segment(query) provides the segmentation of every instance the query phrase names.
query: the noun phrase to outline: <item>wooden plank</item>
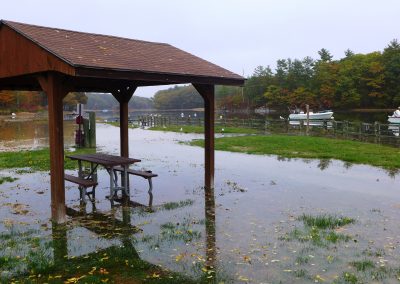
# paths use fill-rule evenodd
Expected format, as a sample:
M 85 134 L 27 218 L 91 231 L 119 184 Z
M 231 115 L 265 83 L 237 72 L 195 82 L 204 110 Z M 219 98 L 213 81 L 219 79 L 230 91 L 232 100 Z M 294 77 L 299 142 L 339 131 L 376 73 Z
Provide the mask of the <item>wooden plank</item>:
M 87 187 L 97 186 L 99 184 L 95 181 L 86 179 L 70 175 L 66 174 L 64 174 L 64 179 L 70 182 L 75 183 L 82 186 Z
M 129 158 L 111 155 L 97 153 L 93 154 L 87 154 L 69 155 L 65 157 L 72 159 L 73 160 L 77 160 L 96 163 L 96 164 L 100 164 L 105 166 L 108 167 L 120 165 L 122 165 L 131 164 L 142 161 L 139 159 Z
M 94 68 L 76 67 L 76 76 L 88 77 L 113 79 L 122 80 L 137 81 L 154 82 L 154 85 L 167 84 L 193 83 L 198 84 L 226 85 L 239 86 L 244 85 L 245 79 L 237 79 L 218 77 L 211 77 L 182 74 L 172 74 L 131 71 L 118 70 L 108 69 Z
M 32 41 L 16 32 L 16 31 L 4 25 L 0 25 L 0 78 L 11 77 L 49 71 L 56 71 L 71 75 L 75 75 L 75 70 L 74 68 L 47 51 Z
M 157 177 L 158 175 L 153 173 L 150 171 L 141 171 L 132 169 L 128 169 L 127 172 L 134 175 L 140 176 L 146 179 L 154 177 Z M 125 170 L 121 167 L 117 167 L 113 170 L 122 172 Z

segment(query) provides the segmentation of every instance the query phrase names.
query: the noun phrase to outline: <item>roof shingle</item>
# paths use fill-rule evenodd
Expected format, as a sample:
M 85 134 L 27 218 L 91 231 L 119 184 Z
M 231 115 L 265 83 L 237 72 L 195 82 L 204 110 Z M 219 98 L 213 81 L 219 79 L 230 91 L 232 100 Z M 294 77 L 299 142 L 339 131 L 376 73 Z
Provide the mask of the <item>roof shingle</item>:
M 143 41 L 112 36 L 72 31 L 61 29 L 44 27 L 8 21 L 2 21 L 2 23 L 8 26 L 74 67 L 83 67 L 124 71 L 130 71 L 151 73 L 184 75 L 221 78 L 243 81 L 243 77 L 168 44 Z

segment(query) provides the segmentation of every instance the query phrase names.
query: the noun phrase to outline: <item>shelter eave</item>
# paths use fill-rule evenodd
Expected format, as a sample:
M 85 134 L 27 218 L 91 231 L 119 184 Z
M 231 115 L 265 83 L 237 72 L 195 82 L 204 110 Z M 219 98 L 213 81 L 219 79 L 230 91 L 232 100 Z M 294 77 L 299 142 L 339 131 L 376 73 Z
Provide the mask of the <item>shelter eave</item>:
M 28 76 L 19 76 L 8 78 L 0 78 L 0 91 L 5 90 L 27 91 L 42 91 L 42 89 L 36 77 L 30 75 Z
M 95 68 L 84 66 L 75 66 L 75 76 L 79 77 L 83 77 L 103 79 L 121 80 L 137 82 L 136 86 L 150 86 L 175 84 L 191 83 L 213 85 L 221 85 L 244 86 L 245 79 L 239 76 L 238 78 L 232 77 L 220 77 L 200 75 L 186 74 L 160 73 L 154 72 L 139 71 L 99 68 Z

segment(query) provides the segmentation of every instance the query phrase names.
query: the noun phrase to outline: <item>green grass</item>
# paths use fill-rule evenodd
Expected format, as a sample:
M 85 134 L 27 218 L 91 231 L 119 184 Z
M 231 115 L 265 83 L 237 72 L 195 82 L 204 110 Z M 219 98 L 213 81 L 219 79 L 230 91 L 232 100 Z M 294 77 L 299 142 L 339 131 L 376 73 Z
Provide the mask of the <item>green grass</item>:
M 194 201 L 190 199 L 187 199 L 182 201 L 176 202 L 171 202 L 163 204 L 161 208 L 167 210 L 172 210 L 184 207 L 193 205 Z
M 9 176 L 4 176 L 6 177 L 0 177 L 0 185 L 7 182 L 13 182 L 17 180 L 18 180 L 18 178 L 14 178 Z
M 0 152 L 0 169 L 23 168 L 30 168 L 31 172 L 36 171 L 45 171 L 50 169 L 50 156 L 49 147 L 44 149 L 28 151 L 12 152 Z M 97 149 L 89 148 L 87 149 L 78 149 L 74 152 L 65 151 L 65 155 L 72 154 L 93 153 Z M 74 169 L 77 167 L 78 163 L 69 159 L 65 159 L 65 169 Z
M 354 267 L 357 271 L 364 271 L 375 268 L 375 265 L 373 261 L 365 259 L 365 260 L 358 261 L 354 261 L 349 264 Z
M 202 126 L 188 125 L 171 125 L 164 127 L 160 126 L 154 127 L 149 128 L 149 130 L 162 131 L 174 132 L 191 133 L 204 133 L 204 127 Z M 233 127 L 215 126 L 215 133 L 219 133 L 219 134 L 223 133 L 230 134 L 253 134 L 258 132 L 256 129 L 246 128 Z M 224 129 L 224 131 L 221 130 Z
M 312 227 L 316 227 L 320 229 L 332 229 L 343 226 L 349 224 L 355 223 L 355 219 L 347 217 L 339 217 L 335 215 L 330 215 L 326 214 L 315 216 L 313 216 L 304 214 L 298 218 L 298 220 L 303 221 L 305 225 Z
M 344 283 L 349 283 L 354 284 L 359 283 L 359 281 L 356 275 L 350 272 L 343 272 L 342 277 Z
M 301 243 L 310 243 L 316 246 L 321 247 L 329 247 L 330 244 L 336 244 L 340 242 L 347 242 L 352 238 L 349 236 L 344 234 L 338 233 L 332 230 L 327 230 L 319 229 L 316 227 L 309 227 L 302 229 L 296 228 L 288 233 L 284 236 L 278 238 L 283 241 L 297 241 Z
M 367 164 L 388 169 L 400 169 L 400 149 L 376 144 L 318 137 L 302 136 L 274 135 L 268 136 L 251 136 L 229 137 L 219 138 L 215 140 L 215 149 L 219 150 L 237 152 L 242 152 L 250 154 L 270 154 L 288 158 L 338 159 L 347 162 L 361 164 Z M 200 146 L 204 145 L 204 140 L 193 140 L 190 145 Z
M 327 247 L 331 244 L 336 244 L 340 242 L 347 242 L 351 240 L 351 237 L 347 235 L 335 232 L 334 229 L 341 227 L 345 225 L 354 223 L 356 221 L 354 219 L 347 217 L 338 217 L 334 215 L 330 215 L 324 214 L 325 215 L 313 216 L 304 214 L 297 218 L 297 220 L 302 221 L 304 225 L 304 229 L 296 228 L 278 239 L 285 241 L 291 241 L 295 240 L 299 242 L 304 243 L 308 242 L 316 246 L 323 247 Z

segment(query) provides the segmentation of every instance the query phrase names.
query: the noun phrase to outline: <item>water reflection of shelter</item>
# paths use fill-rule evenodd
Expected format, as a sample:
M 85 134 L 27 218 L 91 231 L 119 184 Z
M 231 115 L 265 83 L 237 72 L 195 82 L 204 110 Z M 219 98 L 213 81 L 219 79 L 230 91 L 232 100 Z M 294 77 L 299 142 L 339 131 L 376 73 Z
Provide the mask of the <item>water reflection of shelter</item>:
M 64 171 L 63 108 L 63 98 L 70 92 L 84 92 L 111 93 L 120 104 L 120 153 L 122 157 L 129 157 L 128 128 L 128 104 L 137 87 L 188 83 L 192 84 L 204 99 L 205 117 L 205 179 L 207 188 L 213 187 L 214 177 L 214 120 L 215 104 L 214 85 L 225 85 L 240 86 L 245 83 L 243 77 L 170 45 L 95 34 L 85 33 L 31 25 L 1 20 L 0 25 L 0 90 L 13 90 L 44 91 L 48 98 L 49 132 L 51 171 L 51 199 L 52 219 L 59 223 L 66 222 Z
M 140 258 L 132 243 L 130 236 L 141 231 L 138 227 L 131 225 L 131 220 L 129 211 L 124 211 L 129 214 L 123 214 L 123 219 L 120 220 L 111 215 L 98 212 L 93 208 L 93 211 L 89 213 L 86 212 L 86 208 L 82 207 L 80 211 L 67 207 L 66 210 L 67 213 L 77 225 L 86 229 L 103 239 L 112 239 L 119 238 L 123 244 L 122 250 L 126 252 L 129 251 L 129 256 L 136 258 Z M 68 226 L 54 224 L 52 231 L 53 235 L 54 263 L 65 263 L 65 260 L 68 259 Z M 98 255 L 102 255 L 111 249 L 110 247 L 103 250 L 98 250 L 95 252 L 81 257 L 82 259 L 86 259 L 91 256 Z
M 137 262 L 145 263 L 147 267 L 156 267 L 156 266 L 141 259 L 139 254 L 135 247 L 135 234 L 141 232 L 141 229 L 131 224 L 132 210 L 128 207 L 122 207 L 122 221 L 115 216 L 116 210 L 112 210 L 108 214 L 98 212 L 93 205 L 91 212 L 87 212 L 86 207 L 80 207 L 80 211 L 72 208 L 67 208 L 66 211 L 72 222 L 71 223 L 73 227 L 81 227 L 91 232 L 100 242 L 111 241 L 109 246 L 95 251 L 77 256 L 69 256 L 68 239 L 69 235 L 68 231 L 71 226 L 67 226 L 54 223 L 52 228 L 54 263 L 56 266 L 65 269 L 70 273 L 69 267 L 74 269 L 74 276 L 78 273 L 75 268 L 84 267 L 88 262 L 92 266 L 101 265 L 102 259 L 109 259 L 115 262 L 118 270 L 131 269 L 125 265 L 128 263 Z M 200 276 L 208 281 L 205 282 L 210 284 L 210 277 L 215 280 L 217 268 L 216 228 L 215 215 L 215 199 L 213 194 L 206 194 L 205 203 L 205 230 L 206 234 L 205 239 L 205 267 L 204 274 Z M 119 240 L 121 245 L 115 244 L 114 240 Z M 196 283 L 191 279 L 187 279 L 189 283 Z

